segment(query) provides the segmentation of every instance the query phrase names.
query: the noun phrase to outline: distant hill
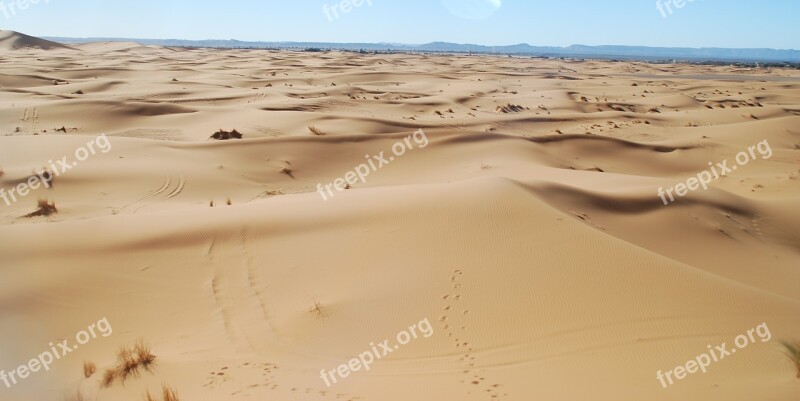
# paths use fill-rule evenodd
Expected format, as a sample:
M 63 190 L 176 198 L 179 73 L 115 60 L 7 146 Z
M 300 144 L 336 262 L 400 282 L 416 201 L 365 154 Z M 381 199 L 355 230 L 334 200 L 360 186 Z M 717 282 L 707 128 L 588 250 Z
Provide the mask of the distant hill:
M 556 57 L 603 58 L 658 60 L 673 59 L 695 61 L 733 61 L 756 62 L 800 62 L 800 50 L 710 48 L 673 48 L 630 46 L 593 46 L 575 45 L 564 47 L 532 46 L 528 44 L 522 44 L 502 46 L 490 46 L 439 42 L 417 45 L 374 43 L 281 42 L 261 42 L 230 40 L 198 40 L 113 38 L 75 38 L 53 37 L 47 39 L 67 43 L 78 43 L 120 41 L 135 42 L 147 45 L 193 47 L 238 48 L 273 48 L 277 49 L 308 48 L 345 50 L 386 51 L 452 52 Z
M 40 49 L 44 50 L 59 49 L 71 49 L 71 48 L 62 44 L 38 38 L 13 31 L 7 30 L 2 30 L 0 33 L 0 50 L 16 50 L 29 48 L 30 49 Z

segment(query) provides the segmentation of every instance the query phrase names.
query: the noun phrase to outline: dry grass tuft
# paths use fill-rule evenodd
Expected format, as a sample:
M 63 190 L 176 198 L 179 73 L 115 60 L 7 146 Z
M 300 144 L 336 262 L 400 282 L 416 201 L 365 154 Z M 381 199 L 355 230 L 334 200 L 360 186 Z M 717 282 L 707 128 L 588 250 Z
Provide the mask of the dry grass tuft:
M 163 401 L 180 401 L 176 391 L 172 388 L 163 384 L 162 389 L 162 397 Z M 153 395 L 147 390 L 145 397 L 145 401 L 157 401 L 157 398 L 153 397 Z
M 119 377 L 123 383 L 129 378 L 138 376 L 139 363 L 133 350 L 126 347 L 124 347 L 119 350 L 118 359 L 119 364 L 117 371 Z
M 140 367 L 149 372 L 153 367 L 155 363 L 156 357 L 151 351 L 149 346 L 143 340 L 139 340 L 133 347 L 122 347 L 117 356 L 117 366 L 105 371 L 101 384 L 105 388 L 110 387 L 118 379 L 124 384 L 126 380 L 132 377 L 138 377 Z
M 318 318 L 323 318 L 327 316 L 325 312 L 324 307 L 319 300 L 315 300 L 313 307 L 310 310 L 310 312 L 316 314 Z
M 94 363 L 90 362 L 86 361 L 88 362 L 84 362 L 83 367 L 83 371 L 85 379 L 86 378 L 90 378 L 96 371 L 96 366 Z
M 101 382 L 101 387 L 106 388 L 110 387 L 114 382 L 115 381 L 118 374 L 118 372 L 114 369 L 107 369 L 104 373 Z
M 800 341 L 790 342 L 792 341 L 782 341 L 781 343 L 786 350 L 786 355 L 789 359 L 794 365 L 797 372 L 797 378 L 800 379 Z
M 37 210 L 25 216 L 29 218 L 41 216 L 47 217 L 58 212 L 54 202 L 52 203 L 44 199 L 39 199 L 37 203 Z
M 163 385 L 163 401 L 179 401 L 179 398 L 177 394 L 176 390 L 170 387 L 165 385 L 164 387 Z
M 317 136 L 324 136 L 327 134 L 314 126 L 309 126 L 308 129 L 311 133 Z
M 151 351 L 150 346 L 140 339 L 135 345 L 133 351 L 136 357 L 138 362 L 146 371 L 150 371 L 151 367 L 155 364 L 156 357 Z

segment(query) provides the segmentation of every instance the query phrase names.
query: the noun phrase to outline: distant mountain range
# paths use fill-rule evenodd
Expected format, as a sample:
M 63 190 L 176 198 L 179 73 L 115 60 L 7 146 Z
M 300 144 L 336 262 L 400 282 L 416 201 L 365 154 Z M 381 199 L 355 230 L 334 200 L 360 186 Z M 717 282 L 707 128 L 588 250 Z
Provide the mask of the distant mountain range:
M 47 37 L 46 39 L 63 43 L 79 43 L 117 41 L 135 42 L 148 45 L 192 47 L 304 49 L 322 49 L 360 51 L 435 52 L 447 52 L 560 57 L 620 59 L 710 61 L 775 62 L 800 62 L 800 50 L 781 50 L 762 48 L 741 49 L 721 48 L 675 48 L 609 45 L 605 46 L 596 46 L 574 45 L 567 47 L 533 46 L 525 44 L 502 46 L 490 46 L 439 42 L 417 45 L 373 43 L 282 42 L 261 42 L 230 40 L 194 40 L 160 39 L 108 38 L 81 38 Z

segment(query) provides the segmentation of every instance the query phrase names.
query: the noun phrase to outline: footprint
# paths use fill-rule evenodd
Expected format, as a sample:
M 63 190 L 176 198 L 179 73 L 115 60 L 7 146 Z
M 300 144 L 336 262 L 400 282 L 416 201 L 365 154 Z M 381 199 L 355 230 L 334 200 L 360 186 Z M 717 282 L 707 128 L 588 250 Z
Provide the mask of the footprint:
M 497 383 L 489 385 L 486 384 L 486 377 L 475 373 L 482 372 L 486 373 L 487 369 L 480 369 L 475 367 L 478 366 L 476 357 L 472 355 L 473 349 L 469 341 L 461 336 L 456 337 L 452 331 L 450 324 L 445 324 L 444 328 L 447 332 L 448 337 L 453 338 L 454 348 L 462 354 L 457 360 L 465 369 L 461 372 L 466 376 L 459 382 L 471 387 L 479 386 L 483 393 L 487 394 L 493 400 L 508 396 L 507 393 L 500 393 L 499 388 L 501 385 Z M 457 301 L 461 300 L 462 294 L 459 293 L 463 286 L 462 280 L 463 276 L 463 271 L 459 270 L 455 270 L 450 278 L 456 294 L 447 295 L 441 298 L 446 301 L 451 299 Z M 465 309 L 455 318 L 454 322 L 460 323 L 459 327 L 462 335 L 468 331 L 470 310 Z M 444 309 L 447 313 L 439 320 L 443 322 L 451 319 L 449 314 L 452 310 L 451 305 L 445 305 Z M 473 394 L 473 390 L 466 390 L 467 394 Z M 583 218 L 579 214 L 578 218 Z

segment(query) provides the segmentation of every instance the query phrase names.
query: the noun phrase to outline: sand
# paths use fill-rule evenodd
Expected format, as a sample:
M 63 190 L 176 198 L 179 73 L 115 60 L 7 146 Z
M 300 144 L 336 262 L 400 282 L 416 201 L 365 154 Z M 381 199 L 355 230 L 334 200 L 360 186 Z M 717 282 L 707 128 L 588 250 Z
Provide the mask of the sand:
M 184 400 L 432 400 L 797 401 L 800 384 L 778 341 L 800 337 L 800 70 L 447 55 L 379 55 L 347 53 L 164 48 L 127 43 L 96 43 L 63 47 L 13 33 L 3 33 L 0 42 L 0 186 L 7 192 L 91 142 L 96 152 L 55 178 L 50 189 L 40 186 L 10 205 L 0 201 L 0 370 L 15 368 L 104 318 L 114 328 L 9 388 L 0 381 L 0 401 L 56 400 L 82 393 L 86 400 L 140 400 L 167 384 Z M 769 326 L 771 341 L 760 341 L 664 389 L 655 374 L 675 367 L 763 323 Z M 657 193 L 766 140 L 773 152 L 665 206 Z M 426 318 L 434 334 L 420 337 L 328 388 L 319 371 L 333 369 Z M 408 137 L 421 128 L 430 143 L 414 148 L 326 201 L 317 190 Z M 141 339 L 150 344 L 157 365 L 104 388 L 102 374 L 117 365 L 118 350 Z M 59 213 L 33 217 L 39 198 L 53 202 Z M 244 139 L 224 141 L 208 139 L 219 129 L 240 131 Z M 83 362 L 95 363 L 98 373 L 84 378 Z

